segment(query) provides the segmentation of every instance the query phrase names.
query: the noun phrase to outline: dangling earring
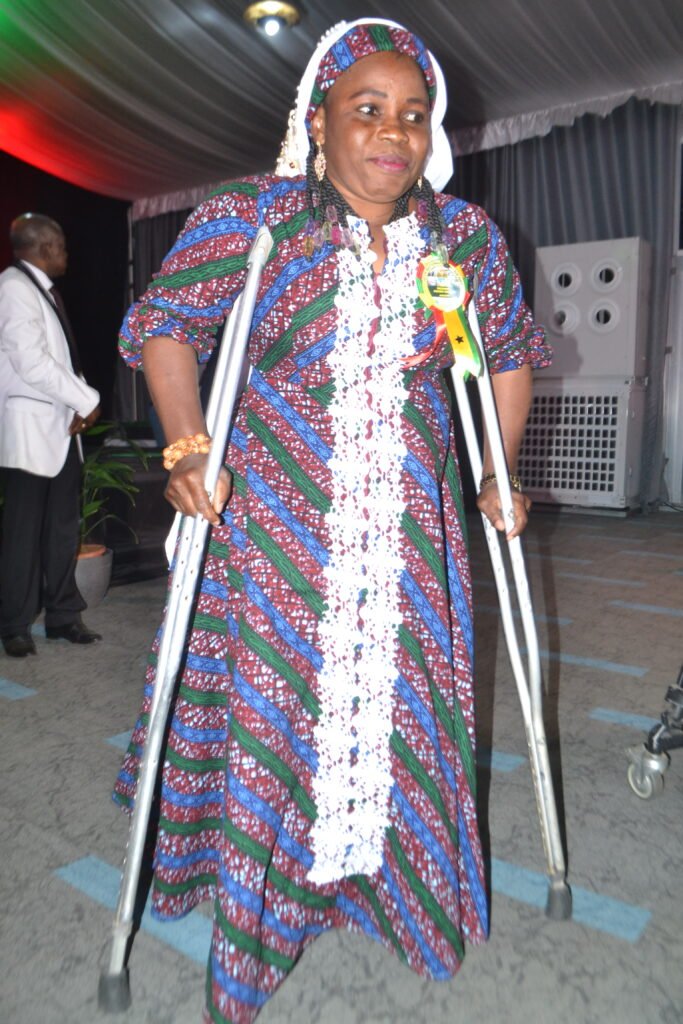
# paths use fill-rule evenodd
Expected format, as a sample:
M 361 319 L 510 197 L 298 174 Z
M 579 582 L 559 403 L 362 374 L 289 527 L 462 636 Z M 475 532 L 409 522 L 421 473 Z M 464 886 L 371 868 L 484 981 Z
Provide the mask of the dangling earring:
M 419 191 L 422 191 L 423 185 L 423 177 L 424 176 L 420 175 L 417 181 L 417 187 Z
M 314 171 L 319 182 L 321 182 L 325 176 L 326 166 L 326 159 L 321 142 L 316 142 L 317 151 L 314 160 Z

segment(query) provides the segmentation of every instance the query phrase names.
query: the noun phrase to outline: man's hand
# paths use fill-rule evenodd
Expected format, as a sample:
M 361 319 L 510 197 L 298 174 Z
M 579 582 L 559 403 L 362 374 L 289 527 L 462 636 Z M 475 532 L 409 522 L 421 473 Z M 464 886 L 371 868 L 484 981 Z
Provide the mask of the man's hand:
M 72 436 L 83 432 L 95 423 L 100 416 L 101 412 L 99 404 L 84 418 L 75 412 L 69 428 L 69 435 Z

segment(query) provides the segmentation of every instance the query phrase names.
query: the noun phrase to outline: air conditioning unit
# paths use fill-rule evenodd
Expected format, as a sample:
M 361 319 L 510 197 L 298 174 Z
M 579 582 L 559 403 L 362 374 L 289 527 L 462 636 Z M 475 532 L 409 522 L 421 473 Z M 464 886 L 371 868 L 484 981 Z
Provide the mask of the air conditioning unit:
M 536 502 L 590 508 L 625 509 L 638 502 L 645 401 L 649 288 L 651 261 L 650 246 L 639 237 L 539 248 L 536 253 L 535 320 L 545 325 L 554 356 L 552 366 L 535 373 L 533 403 L 519 459 L 519 471 L 529 496 Z
M 532 406 L 518 462 L 519 474 L 530 497 L 539 503 L 623 510 L 637 503 L 640 481 L 640 463 L 645 395 L 644 385 L 617 378 L 567 378 L 563 380 L 539 380 L 535 382 Z

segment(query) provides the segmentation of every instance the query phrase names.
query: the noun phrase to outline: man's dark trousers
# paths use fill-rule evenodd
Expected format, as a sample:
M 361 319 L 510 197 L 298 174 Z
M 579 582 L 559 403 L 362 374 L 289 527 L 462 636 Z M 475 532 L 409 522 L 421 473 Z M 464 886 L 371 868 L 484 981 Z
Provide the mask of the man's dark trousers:
M 2 472 L 4 503 L 2 514 L 2 545 L 0 553 L 0 636 L 9 636 L 28 632 L 41 607 L 45 608 L 45 627 L 60 626 L 76 621 L 86 605 L 75 583 L 75 567 L 79 536 L 81 466 L 75 441 L 71 440 L 65 464 L 54 478 L 38 476 L 21 470 L 4 468 Z

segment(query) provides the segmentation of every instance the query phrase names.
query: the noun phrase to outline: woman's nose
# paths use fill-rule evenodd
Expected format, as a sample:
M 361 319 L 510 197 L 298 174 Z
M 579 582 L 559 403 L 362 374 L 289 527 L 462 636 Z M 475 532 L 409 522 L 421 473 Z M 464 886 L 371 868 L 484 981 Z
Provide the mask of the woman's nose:
M 390 138 L 402 141 L 407 137 L 407 133 L 406 128 L 400 117 L 388 116 L 384 118 L 380 127 L 380 133 L 383 137 Z

